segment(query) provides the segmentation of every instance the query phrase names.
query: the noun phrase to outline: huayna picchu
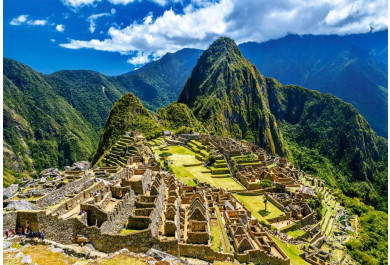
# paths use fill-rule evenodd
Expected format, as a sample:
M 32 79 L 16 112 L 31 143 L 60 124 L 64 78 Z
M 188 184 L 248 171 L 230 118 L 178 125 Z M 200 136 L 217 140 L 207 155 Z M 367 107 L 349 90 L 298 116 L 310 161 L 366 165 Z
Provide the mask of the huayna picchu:
M 222 37 L 217 40 L 200 56 L 177 101 L 152 115 L 133 93 L 125 93 L 113 106 L 105 123 L 96 151 L 90 155 L 89 162 L 83 161 L 62 169 L 50 168 L 41 171 L 38 178 L 21 178 L 20 183 L 11 185 L 4 191 L 3 226 L 14 245 L 6 245 L 8 253 L 14 253 L 16 248 L 27 243 L 34 244 L 44 237 L 43 244 L 51 244 L 81 258 L 85 264 L 95 264 L 87 259 L 93 256 L 105 265 L 106 260 L 121 256 L 131 260 L 142 259 L 150 264 L 202 264 L 222 262 L 236 262 L 248 264 L 286 265 L 291 264 L 385 264 L 387 260 L 387 214 L 383 210 L 387 210 L 387 149 L 387 140 L 376 135 L 364 118 L 352 106 L 331 95 L 326 95 L 298 86 L 284 86 L 274 79 L 263 77 L 255 66 L 245 59 L 232 39 Z M 14 123 L 19 119 L 9 111 Z

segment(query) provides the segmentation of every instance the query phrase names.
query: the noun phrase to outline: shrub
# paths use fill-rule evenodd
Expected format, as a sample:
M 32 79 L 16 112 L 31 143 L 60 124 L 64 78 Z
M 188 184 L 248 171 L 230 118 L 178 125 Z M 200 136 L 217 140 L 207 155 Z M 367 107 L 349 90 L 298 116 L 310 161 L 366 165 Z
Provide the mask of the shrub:
M 270 187 L 274 186 L 273 185 L 272 181 L 268 179 L 263 179 L 265 180 L 261 180 L 259 184 L 262 188 Z

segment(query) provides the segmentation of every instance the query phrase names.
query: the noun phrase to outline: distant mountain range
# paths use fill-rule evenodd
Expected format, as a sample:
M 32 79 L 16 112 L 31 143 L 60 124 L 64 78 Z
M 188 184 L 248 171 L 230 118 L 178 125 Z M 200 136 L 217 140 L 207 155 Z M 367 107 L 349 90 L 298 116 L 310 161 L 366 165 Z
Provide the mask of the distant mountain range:
M 290 84 L 299 85 L 325 93 L 330 93 L 349 103 L 353 104 L 367 120 L 375 131 L 383 137 L 387 137 L 387 117 L 388 93 L 387 56 L 387 30 L 376 33 L 342 36 L 331 35 L 327 36 L 318 36 L 308 35 L 304 36 L 290 35 L 281 39 L 269 41 L 261 44 L 252 42 L 239 45 L 240 49 L 245 57 L 250 59 L 258 68 L 264 76 L 277 78 L 282 84 Z

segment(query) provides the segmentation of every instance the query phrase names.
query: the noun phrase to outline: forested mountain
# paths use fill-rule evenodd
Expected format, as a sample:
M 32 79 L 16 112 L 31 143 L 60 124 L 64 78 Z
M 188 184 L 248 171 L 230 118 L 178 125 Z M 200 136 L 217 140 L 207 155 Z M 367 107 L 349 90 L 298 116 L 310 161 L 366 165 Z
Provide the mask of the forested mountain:
M 24 65 L 12 60 L 4 59 L 4 99 L 3 104 L 4 136 L 4 167 L 16 172 L 28 171 L 33 173 L 47 167 L 68 165 L 78 160 L 87 158 L 97 145 L 98 137 L 98 132 L 94 130 L 92 124 L 84 117 L 65 99 L 57 94 L 44 76 Z
M 325 93 L 330 93 L 349 103 L 353 104 L 365 118 L 379 135 L 387 137 L 387 55 L 387 30 L 382 32 L 343 36 L 337 36 L 333 35 L 325 36 L 303 35 L 305 36 L 289 35 L 283 38 L 262 43 L 248 42 L 239 46 L 245 57 L 250 59 L 259 69 L 264 76 L 277 78 L 282 84 L 290 84 L 299 85 Z
M 243 138 L 256 143 L 266 149 L 273 154 L 284 154 L 283 141 L 278 129 L 275 118 L 270 112 L 266 93 L 265 79 L 260 74 L 254 65 L 244 58 L 233 40 L 226 38 L 219 38 L 201 55 L 178 100 L 179 103 L 183 103 L 190 107 L 199 121 L 203 122 L 206 128 L 209 132 L 224 136 L 229 136 L 235 138 Z
M 166 106 L 176 99 L 197 60 L 201 51 L 193 49 L 184 49 L 173 54 L 168 53 L 159 60 L 146 65 L 138 70 L 121 76 L 109 77 L 93 71 L 83 70 L 61 71 L 48 75 L 44 75 L 21 63 L 7 58 L 3 58 L 4 70 L 3 74 L 4 80 L 4 164 L 9 178 L 16 173 L 26 172 L 32 174 L 39 173 L 42 169 L 50 167 L 62 167 L 78 160 L 87 160 L 98 144 L 99 136 L 112 107 L 117 100 L 125 93 L 132 92 L 152 111 Z
M 358 197 L 366 202 L 376 206 L 387 207 L 384 198 L 387 193 L 383 189 L 387 184 L 387 174 L 378 173 L 378 163 L 386 153 L 379 154 L 378 145 L 387 144 L 386 140 L 377 136 L 368 123 L 353 106 L 333 96 L 293 85 L 283 85 L 273 78 L 264 78 L 259 72 L 254 65 L 244 58 L 233 40 L 226 38 L 220 38 L 211 45 L 200 57 L 177 102 L 186 104 L 192 109 L 196 118 L 203 123 L 209 132 L 251 141 L 267 149 L 274 154 L 290 156 L 294 161 L 294 156 L 302 155 L 301 150 L 314 151 L 318 158 L 325 160 L 339 172 L 335 175 L 330 171 L 326 172 L 324 178 L 328 177 L 328 184 L 341 189 L 347 194 Z M 318 173 L 316 166 L 311 172 Z M 283 141 L 284 135 L 287 141 Z M 375 174 L 382 177 L 374 177 Z
M 114 105 L 111 110 L 108 118 L 103 129 L 99 144 L 96 152 L 92 158 L 92 164 L 95 164 L 104 154 L 108 150 L 118 141 L 121 136 L 130 131 L 137 130 L 143 134 L 148 139 L 157 137 L 161 135 L 163 128 L 153 117 L 149 112 L 142 104 L 140 100 L 131 93 L 127 93 L 118 100 Z

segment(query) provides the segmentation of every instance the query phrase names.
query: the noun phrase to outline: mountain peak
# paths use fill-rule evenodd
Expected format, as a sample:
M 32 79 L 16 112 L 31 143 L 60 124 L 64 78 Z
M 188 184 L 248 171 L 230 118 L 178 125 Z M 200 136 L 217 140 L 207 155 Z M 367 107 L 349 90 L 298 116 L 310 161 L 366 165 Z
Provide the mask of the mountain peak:
M 235 59 L 244 59 L 243 55 L 242 54 L 234 40 L 228 37 L 220 37 L 211 44 L 208 49 L 204 52 L 204 56 L 208 56 L 212 55 L 214 57 L 218 58 L 222 56 L 227 56 L 231 58 L 235 57 L 233 56 L 239 56 Z

